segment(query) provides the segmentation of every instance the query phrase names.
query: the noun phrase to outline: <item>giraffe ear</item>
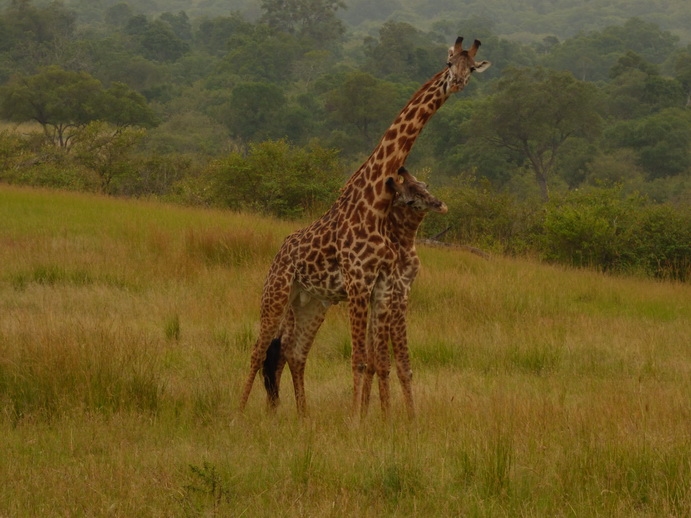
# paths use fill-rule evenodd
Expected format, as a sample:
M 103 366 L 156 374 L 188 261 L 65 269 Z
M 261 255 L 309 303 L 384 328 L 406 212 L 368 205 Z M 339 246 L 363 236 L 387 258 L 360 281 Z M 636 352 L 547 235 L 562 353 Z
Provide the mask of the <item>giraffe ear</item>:
M 388 177 L 385 183 L 387 187 L 391 189 L 394 193 L 402 194 L 402 188 L 400 184 L 392 177 Z
M 479 62 L 476 62 L 473 69 L 473 72 L 476 72 L 481 73 L 488 69 L 491 65 L 491 62 L 487 61 L 483 61 Z

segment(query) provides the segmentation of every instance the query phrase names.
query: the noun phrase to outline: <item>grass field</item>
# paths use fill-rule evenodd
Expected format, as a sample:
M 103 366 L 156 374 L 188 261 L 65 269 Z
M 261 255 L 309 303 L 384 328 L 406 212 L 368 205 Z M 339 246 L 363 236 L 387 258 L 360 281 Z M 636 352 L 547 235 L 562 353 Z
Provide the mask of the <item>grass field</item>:
M 422 248 L 423 269 L 413 290 L 409 328 L 418 419 L 408 422 L 395 378 L 392 419 L 383 421 L 376 405 L 361 424 L 348 419 L 351 391 L 350 350 L 345 307 L 334 307 L 319 334 L 307 370 L 308 420 L 298 422 L 286 374 L 282 406 L 274 417 L 265 412 L 263 390 L 257 382 L 245 415 L 237 413 L 237 402 L 257 327 L 260 291 L 268 266 L 283 237 L 298 225 L 249 215 L 0 186 L 0 516 L 460 516 L 691 517 L 691 286 L 562 269 L 527 261 L 497 258 L 487 261 L 465 252 Z

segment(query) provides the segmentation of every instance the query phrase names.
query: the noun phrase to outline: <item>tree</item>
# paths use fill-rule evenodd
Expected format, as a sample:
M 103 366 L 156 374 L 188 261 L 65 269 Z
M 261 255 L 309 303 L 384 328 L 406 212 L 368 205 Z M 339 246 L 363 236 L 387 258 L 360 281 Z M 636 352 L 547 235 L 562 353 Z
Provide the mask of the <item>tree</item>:
M 678 38 L 667 31 L 661 31 L 657 25 L 633 17 L 622 26 L 609 26 L 599 31 L 579 35 L 553 47 L 553 49 L 543 62 L 547 66 L 558 69 L 568 69 L 581 80 L 606 80 L 612 67 L 623 53 L 630 51 L 653 63 L 661 63 L 675 48 Z
M 157 125 L 157 119 L 143 96 L 123 83 L 119 82 L 114 82 L 110 87 L 101 93 L 99 102 L 100 106 L 97 112 L 98 119 L 110 123 L 119 128 L 132 126 L 151 127 Z
M 268 24 L 272 28 L 302 37 L 310 38 L 322 44 L 338 41 L 346 31 L 343 23 L 336 15 L 339 9 L 344 9 L 347 5 L 341 0 L 263 0 L 261 7 L 264 12 L 261 21 Z
M 191 37 L 191 28 L 185 12 L 177 16 L 165 12 L 160 19 L 151 22 L 143 15 L 137 15 L 129 19 L 125 27 L 125 33 L 129 35 L 142 56 L 154 61 L 166 63 L 176 61 L 190 50 L 189 44 L 176 34 L 176 30 L 185 37 Z
M 446 55 L 447 45 L 441 45 L 432 41 L 423 33 L 408 23 L 388 21 L 379 28 L 379 40 L 368 36 L 364 41 L 364 50 L 367 61 L 367 70 L 379 77 L 405 78 L 417 81 L 424 81 L 439 70 L 441 64 Z
M 52 44 L 59 40 L 70 39 L 73 35 L 75 27 L 76 15 L 73 11 L 68 9 L 60 2 L 53 2 L 41 7 L 34 6 L 30 0 L 13 0 L 3 15 L 6 27 L 9 31 L 16 45 L 29 44 Z
M 674 78 L 664 77 L 659 74 L 659 67 L 647 61 L 633 51 L 629 51 L 622 55 L 610 71 L 611 81 L 605 89 L 608 93 L 607 104 L 609 113 L 619 118 L 631 119 L 647 115 L 669 107 L 682 107 L 686 100 L 686 94 L 682 83 Z
M 232 135 L 247 143 L 253 140 L 260 140 L 280 136 L 282 116 L 286 101 L 281 88 L 269 83 L 245 82 L 239 84 L 233 89 L 227 111 L 223 114 L 227 116 L 226 124 Z
M 133 125 L 153 125 L 155 122 L 153 114 L 142 96 L 123 84 L 116 83 L 106 90 L 98 80 L 84 72 L 73 72 L 64 70 L 58 67 L 49 67 L 32 76 L 16 76 L 0 89 L 0 115 L 6 119 L 19 122 L 36 121 L 42 126 L 44 133 L 55 145 L 68 149 L 77 132 L 92 121 L 101 120 L 109 122 L 118 127 Z
M 688 109 L 680 108 L 668 108 L 643 118 L 630 121 L 623 121 L 614 125 L 605 132 L 605 143 L 610 149 L 629 148 L 635 152 L 637 157 L 636 164 L 644 169 L 649 180 L 687 173 L 691 168 L 691 149 L 689 145 L 691 141 L 691 114 Z
M 120 2 L 109 7 L 105 12 L 104 19 L 107 24 L 117 27 L 124 27 L 133 15 L 132 9 L 128 3 L 124 2 Z
M 295 37 L 289 34 L 271 31 L 266 25 L 255 26 L 251 33 L 240 32 L 232 36 L 228 42 L 229 51 L 218 68 L 218 73 L 230 74 L 241 77 L 246 80 L 275 82 L 284 86 L 287 79 L 292 76 L 293 63 L 300 53 L 299 45 Z
M 253 25 L 245 20 L 239 13 L 234 13 L 227 17 L 218 17 L 211 19 L 203 19 L 200 23 L 194 37 L 195 42 L 207 52 L 211 54 L 221 55 L 226 53 L 229 49 L 229 43 L 231 38 L 238 35 L 250 35 L 254 29 Z
M 577 80 L 569 73 L 544 70 L 515 69 L 507 72 L 497 84 L 495 93 L 489 98 L 484 107 L 475 113 L 471 124 L 474 131 L 473 137 L 485 140 L 497 149 L 506 151 L 528 166 L 534 174 L 544 201 L 549 198 L 548 180 L 554 174 L 559 152 L 565 142 L 574 137 L 593 137 L 599 133 L 601 119 L 598 113 L 596 88 L 592 85 Z
M 185 11 L 180 11 L 177 15 L 167 12 L 162 13 L 158 19 L 168 24 L 177 38 L 186 42 L 191 42 L 193 38 L 192 33 L 192 27 L 188 16 Z
M 102 193 L 111 193 L 111 187 L 114 179 L 127 173 L 131 167 L 131 161 L 129 155 L 135 146 L 140 142 L 144 135 L 144 130 L 140 128 L 116 128 L 104 122 L 95 121 L 88 124 L 75 135 L 73 150 L 77 160 L 81 163 L 97 173 L 100 180 L 100 188 Z
M 10 65 L 12 72 L 20 71 L 32 73 L 42 66 L 57 64 L 68 66 L 83 62 L 83 49 L 74 42 L 76 13 L 66 7 L 62 2 L 55 1 L 37 7 L 29 0 L 11 0 L 9 7 L 0 13 L 0 52 L 4 51 L 5 55 L 0 59 L 0 63 Z M 11 73 L 5 75 L 0 72 L 0 82 L 4 82 Z
M 680 52 L 676 57 L 674 63 L 674 69 L 675 77 L 681 84 L 686 94 L 686 105 L 687 107 L 691 106 L 691 52 Z
M 376 78 L 370 74 L 362 72 L 352 72 L 344 77 L 339 86 L 326 95 L 326 107 L 336 121 L 355 127 L 365 141 L 370 141 L 373 125 L 379 132 L 379 126 L 390 121 L 400 103 L 398 92 L 394 84 Z
M 141 45 L 142 53 L 146 58 L 161 62 L 173 62 L 177 60 L 190 50 L 189 45 L 175 34 L 169 24 L 164 21 L 157 20 L 148 25 L 141 38 Z

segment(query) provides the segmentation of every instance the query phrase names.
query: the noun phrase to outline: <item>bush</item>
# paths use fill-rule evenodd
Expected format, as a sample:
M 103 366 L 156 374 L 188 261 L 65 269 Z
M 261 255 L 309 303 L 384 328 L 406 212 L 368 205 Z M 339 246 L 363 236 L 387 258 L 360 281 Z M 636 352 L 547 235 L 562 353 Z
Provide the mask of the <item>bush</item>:
M 576 191 L 548 204 L 544 222 L 545 232 L 540 244 L 545 259 L 580 267 L 594 267 L 604 271 L 625 272 L 642 271 L 653 276 L 683 280 L 688 279 L 691 266 L 691 212 L 668 205 L 653 205 L 640 195 L 622 196 L 619 188 Z
M 472 245 L 499 253 L 516 254 L 524 253 L 530 249 L 540 232 L 542 212 L 538 204 L 526 202 L 520 202 L 510 194 L 493 191 L 487 182 L 478 184 L 469 180 L 460 180 L 454 185 L 438 190 L 433 188 L 432 192 L 448 205 L 449 209 L 447 215 L 430 214 L 424 221 L 422 235 L 433 236 L 447 229 L 444 235 L 446 240 L 462 244 Z
M 677 208 L 667 205 L 654 205 L 647 207 L 638 216 L 638 223 L 635 234 L 637 241 L 635 245 L 635 253 L 641 268 L 647 273 L 657 277 L 674 279 L 685 281 L 691 280 L 691 210 Z
M 296 217 L 308 212 L 319 210 L 332 203 L 344 181 L 343 171 L 337 160 L 337 152 L 314 145 L 304 148 L 293 147 L 284 140 L 270 141 L 250 145 L 247 155 L 235 152 L 213 163 L 208 173 L 212 178 L 215 202 L 223 206 L 239 210 L 244 209 L 256 210 L 281 217 Z
M 74 162 L 66 151 L 46 144 L 42 135 L 30 135 L 28 138 L 13 132 L 3 131 L 0 135 L 0 181 L 11 184 L 28 185 L 32 186 L 94 192 L 99 189 L 99 177 L 87 167 Z

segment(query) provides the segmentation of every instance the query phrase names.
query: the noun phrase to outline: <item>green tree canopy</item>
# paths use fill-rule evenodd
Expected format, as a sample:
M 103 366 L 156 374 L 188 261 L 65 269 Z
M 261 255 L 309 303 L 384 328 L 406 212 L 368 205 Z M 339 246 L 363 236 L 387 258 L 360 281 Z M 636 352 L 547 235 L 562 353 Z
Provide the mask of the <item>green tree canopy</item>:
M 100 82 L 85 72 L 66 71 L 58 67 L 49 67 L 32 76 L 16 76 L 0 89 L 0 115 L 6 119 L 18 122 L 35 121 L 42 125 L 45 134 L 58 146 L 68 148 L 76 130 L 85 127 L 88 123 L 98 120 L 109 122 L 117 126 L 140 125 L 144 126 L 154 124 L 154 116 L 143 97 L 122 83 L 115 83 L 108 89 L 104 89 Z
M 329 92 L 326 97 L 326 108 L 337 122 L 356 128 L 363 139 L 368 141 L 394 117 L 401 102 L 396 86 L 392 83 L 378 79 L 370 74 L 362 72 L 353 72 L 346 75 L 337 87 Z
M 601 123 L 597 100 L 597 90 L 593 85 L 576 80 L 570 73 L 550 71 L 543 69 L 514 69 L 506 73 L 496 86 L 496 90 L 483 107 L 475 112 L 471 124 L 474 132 L 473 137 L 485 140 L 497 149 L 507 152 L 532 170 L 545 200 L 549 197 L 548 180 L 554 171 L 560 149 L 567 140 L 574 137 L 592 137 L 599 133 Z
M 680 108 L 670 108 L 651 115 L 647 117 L 630 121 L 624 121 L 614 125 L 605 132 L 605 143 L 610 149 L 623 148 L 630 148 L 637 154 L 637 165 L 643 168 L 649 179 L 661 178 L 684 173 L 688 174 L 691 169 L 691 113 L 688 109 Z
M 255 140 L 278 137 L 282 131 L 282 115 L 286 102 L 283 92 L 280 87 L 270 83 L 244 82 L 237 85 L 232 92 L 229 104 L 223 114 L 226 118 L 225 122 L 232 135 L 246 143 Z
M 388 21 L 379 28 L 379 38 L 367 37 L 364 41 L 364 48 L 367 70 L 379 77 L 403 78 L 419 81 L 425 81 L 440 69 L 446 58 L 447 44 L 431 41 L 429 37 L 408 23 L 402 22 Z
M 325 44 L 339 40 L 345 32 L 345 26 L 335 13 L 347 6 L 342 0 L 263 0 L 261 7 L 264 12 L 261 20 L 266 23 L 272 28 L 302 37 L 306 37 Z

